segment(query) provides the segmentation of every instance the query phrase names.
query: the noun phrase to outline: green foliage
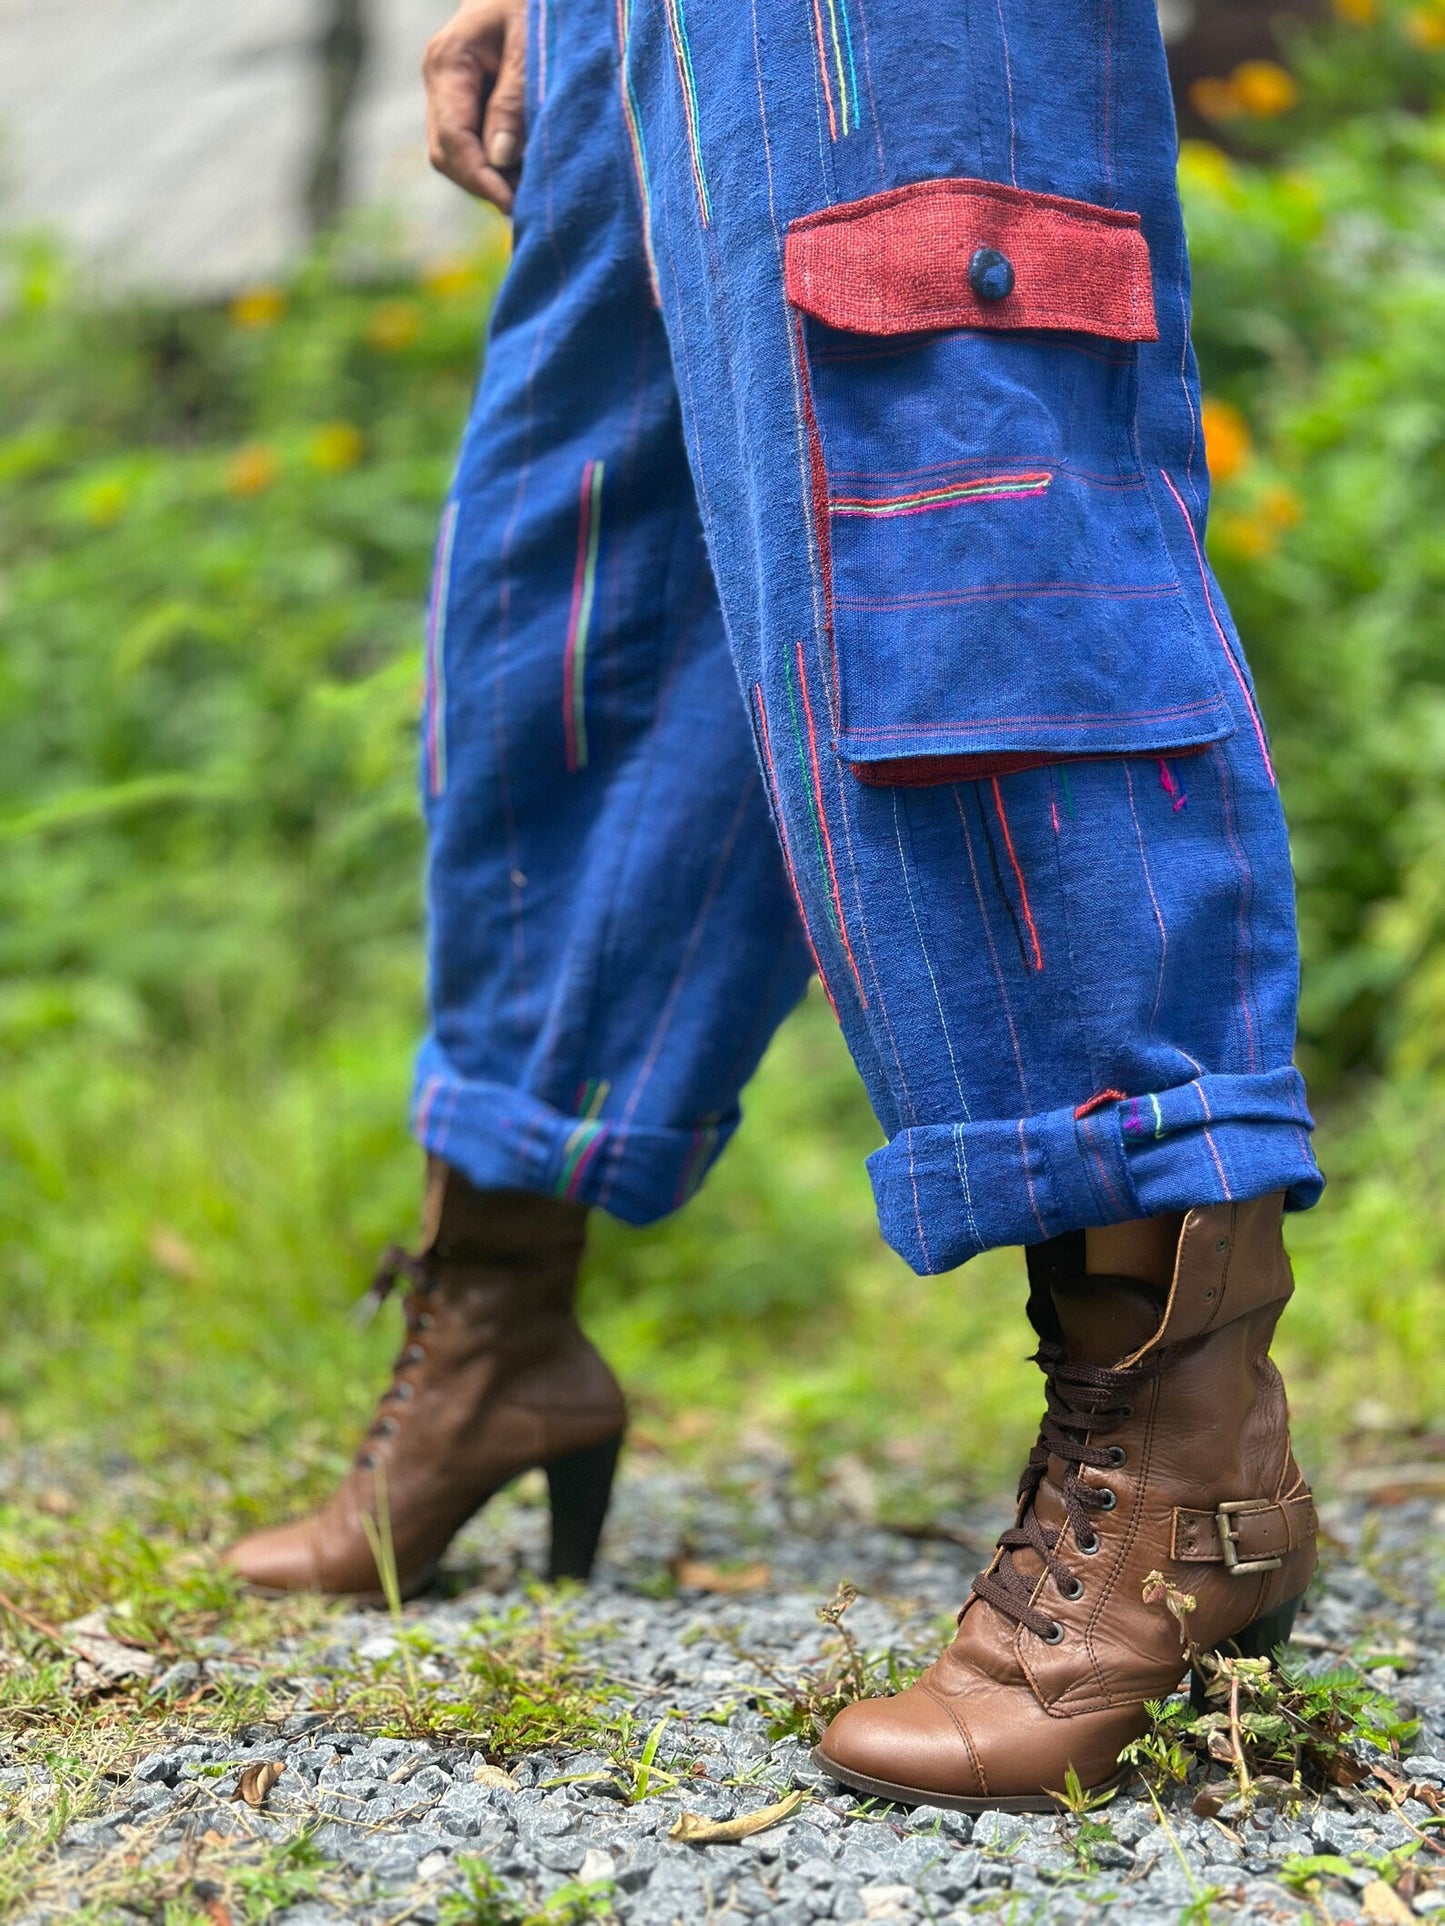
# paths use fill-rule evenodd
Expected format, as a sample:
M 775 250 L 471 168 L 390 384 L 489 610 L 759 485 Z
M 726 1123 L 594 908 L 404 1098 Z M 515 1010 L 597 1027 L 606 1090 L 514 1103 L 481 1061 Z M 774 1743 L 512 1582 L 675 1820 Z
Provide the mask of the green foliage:
M 539 1910 L 531 1910 L 519 1903 L 506 1883 L 495 1875 L 485 1860 L 472 1856 L 459 1856 L 456 1863 L 467 1883 L 465 1893 L 444 1895 L 440 1901 L 439 1926 L 586 1926 L 586 1922 L 613 1918 L 611 1882 L 567 1883 L 557 1888 Z
M 1232 161 L 1216 148 L 1187 143 L 1180 166 L 1195 273 L 1195 333 L 1207 392 L 1243 410 L 1253 450 L 1223 449 L 1211 550 L 1241 626 L 1274 736 L 1299 880 L 1304 961 L 1303 1046 L 1318 1087 L 1358 1066 L 1438 1067 L 1445 1028 L 1445 896 L 1437 854 L 1445 826 L 1440 776 L 1445 748 L 1445 398 L 1439 379 L 1439 344 L 1445 320 L 1445 50 L 1419 44 L 1419 8 L 1389 0 L 1372 27 L 1335 24 L 1300 39 L 1294 51 L 1303 91 L 1297 111 L 1246 132 L 1267 161 Z

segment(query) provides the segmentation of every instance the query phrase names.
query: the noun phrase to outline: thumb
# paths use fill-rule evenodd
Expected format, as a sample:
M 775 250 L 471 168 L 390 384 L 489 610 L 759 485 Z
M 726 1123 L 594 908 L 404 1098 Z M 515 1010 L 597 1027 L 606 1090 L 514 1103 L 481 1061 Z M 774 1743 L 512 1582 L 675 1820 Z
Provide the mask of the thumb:
M 487 162 L 500 171 L 513 170 L 520 163 L 525 137 L 526 71 L 525 12 L 518 8 L 507 26 L 498 73 L 487 103 L 482 127 L 482 143 Z

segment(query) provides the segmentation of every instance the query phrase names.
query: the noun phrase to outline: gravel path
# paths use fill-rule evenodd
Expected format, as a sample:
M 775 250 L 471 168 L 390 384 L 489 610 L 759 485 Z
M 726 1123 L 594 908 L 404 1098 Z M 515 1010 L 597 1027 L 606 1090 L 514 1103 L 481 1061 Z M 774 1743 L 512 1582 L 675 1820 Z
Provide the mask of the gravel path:
M 371 1612 L 326 1621 L 324 1645 L 277 1654 L 302 1707 L 280 1724 L 249 1727 L 233 1742 L 188 1743 L 181 1724 L 112 1791 L 104 1810 L 62 1833 L 66 1893 L 24 1919 L 59 1918 L 115 1866 L 170 1866 L 240 1835 L 275 1843 L 314 1827 L 319 1895 L 266 1914 L 295 1926 L 336 1919 L 501 1922 L 542 1906 L 569 1882 L 611 1881 L 614 1914 L 639 1926 L 837 1921 L 1083 1921 L 1124 1906 L 1136 1922 L 1205 1918 L 1195 1903 L 1212 1888 L 1214 1917 L 1277 1921 L 1309 1915 L 1312 1904 L 1279 1878 L 1290 1857 L 1329 1853 L 1352 1870 L 1327 1875 L 1312 1902 L 1317 1919 L 1445 1917 L 1445 1854 L 1420 1845 L 1412 1897 L 1384 1914 L 1370 1857 L 1411 1845 L 1416 1827 L 1437 1838 L 1432 1788 L 1445 1787 L 1445 1506 L 1425 1499 L 1324 1509 L 1333 1550 L 1299 1630 L 1308 1661 L 1322 1670 L 1351 1652 L 1395 1655 L 1376 1676 L 1422 1722 L 1413 1755 L 1392 1769 L 1424 1794 L 1383 1813 L 1358 1791 L 1333 1792 L 1290 1813 L 1264 1805 L 1238 1823 L 1194 1817 L 1191 1787 L 1167 1805 L 1167 1828 L 1137 1787 L 1107 1808 L 1110 1833 L 1081 1867 L 1075 1820 L 871 1809 L 814 1773 L 801 1740 L 769 1741 L 766 1714 L 837 1645 L 817 1610 L 845 1574 L 862 1589 L 846 1620 L 864 1647 L 931 1654 L 980 1559 L 951 1542 L 920 1542 L 797 1500 L 778 1466 L 743 1467 L 729 1491 L 713 1493 L 642 1460 L 622 1483 L 598 1583 L 560 1618 L 577 1668 L 600 1668 L 633 1711 L 632 1760 L 666 1714 L 645 1798 L 599 1751 L 533 1751 L 504 1778 L 473 1746 L 370 1738 L 315 1706 L 326 1666 L 393 1680 L 402 1661 L 389 1619 Z M 425 1630 L 430 1650 L 412 1658 L 426 1680 L 442 1680 L 466 1663 L 478 1617 L 533 1628 L 539 1603 L 517 1584 L 518 1565 L 537 1561 L 544 1515 L 527 1492 L 469 1531 L 458 1548 L 487 1582 L 455 1598 L 409 1606 L 407 1625 Z M 681 1810 L 723 1820 L 777 1802 L 793 1787 L 807 1794 L 789 1817 L 740 1843 L 693 1845 L 668 1838 Z M 512 1893 L 515 1909 L 458 1911 L 468 1855 L 484 1859 Z M 667 1566 L 680 1556 L 694 1560 L 691 1576 L 717 1586 L 741 1562 L 764 1587 L 739 1595 L 672 1587 Z M 257 1810 L 230 1797 L 246 1764 L 283 1760 L 286 1769 Z M 959 1519 L 963 1539 L 999 1520 Z M 195 1667 L 167 1684 L 183 1695 Z

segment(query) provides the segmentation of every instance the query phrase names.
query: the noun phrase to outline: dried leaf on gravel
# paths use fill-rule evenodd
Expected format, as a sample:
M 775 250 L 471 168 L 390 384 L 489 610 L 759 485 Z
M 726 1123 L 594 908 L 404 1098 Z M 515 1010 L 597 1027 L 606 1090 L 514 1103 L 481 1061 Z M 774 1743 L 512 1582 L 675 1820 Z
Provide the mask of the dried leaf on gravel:
M 1411 1922 L 1414 1917 L 1412 1910 L 1384 1880 L 1373 1880 L 1365 1887 L 1361 1895 L 1363 1917 L 1370 1922 Z
M 770 1568 L 761 1562 L 730 1569 L 723 1568 L 704 1561 L 680 1558 L 672 1564 L 673 1577 L 681 1588 L 722 1595 L 734 1595 L 747 1593 L 761 1589 L 769 1583 L 771 1576 Z
M 235 1792 L 231 1796 L 233 1802 L 242 1801 L 250 1807 L 259 1808 L 286 1769 L 284 1761 L 256 1761 L 243 1770 Z
M 110 1631 L 103 1611 L 94 1611 L 59 1628 L 68 1650 L 75 1654 L 74 1684 L 78 1691 L 88 1694 L 99 1693 L 131 1681 L 149 1678 L 158 1668 L 160 1661 L 150 1652 L 115 1637 Z
M 668 1833 L 670 1838 L 686 1843 L 700 1844 L 717 1843 L 734 1843 L 770 1828 L 790 1816 L 804 1800 L 805 1792 L 798 1790 L 789 1794 L 780 1802 L 725 1821 L 712 1821 L 700 1815 L 683 1811 Z
M 516 1789 L 516 1780 L 503 1769 L 482 1761 L 475 1766 L 473 1776 L 475 1782 L 482 1785 L 512 1790 Z

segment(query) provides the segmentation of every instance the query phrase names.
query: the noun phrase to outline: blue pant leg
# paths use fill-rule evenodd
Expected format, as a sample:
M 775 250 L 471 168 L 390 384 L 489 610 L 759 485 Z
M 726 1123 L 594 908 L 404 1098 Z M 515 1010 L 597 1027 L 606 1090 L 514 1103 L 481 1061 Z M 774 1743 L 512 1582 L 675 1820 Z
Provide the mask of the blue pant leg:
M 1301 1208 L 1320 1191 L 1293 1049 L 1297 975 L 1291 867 L 1267 741 L 1234 629 L 1203 554 L 1207 494 L 1167 79 L 1153 0 L 1081 0 L 1062 25 L 1057 0 L 743 0 L 623 0 L 627 78 L 645 151 L 650 235 L 707 540 L 786 855 L 821 970 L 889 1141 L 870 1161 L 885 1235 L 919 1270 L 942 1270 L 989 1246 L 1281 1188 Z
M 430 1030 L 419 1057 L 413 1124 L 421 1141 L 481 1185 L 551 1190 L 642 1222 L 673 1208 L 699 1181 L 738 1122 L 738 1093 L 812 968 L 769 819 L 685 462 L 669 351 L 652 293 L 608 10 L 592 34 L 573 33 L 554 7 L 535 9 L 531 65 L 532 115 L 512 263 L 496 307 L 483 379 L 443 523 L 430 619 L 422 775 L 429 834 Z

